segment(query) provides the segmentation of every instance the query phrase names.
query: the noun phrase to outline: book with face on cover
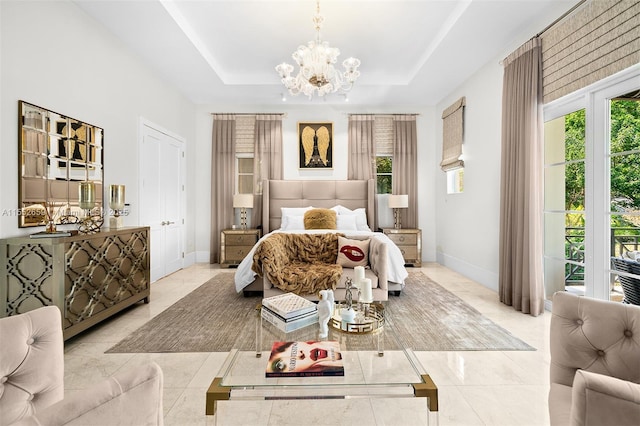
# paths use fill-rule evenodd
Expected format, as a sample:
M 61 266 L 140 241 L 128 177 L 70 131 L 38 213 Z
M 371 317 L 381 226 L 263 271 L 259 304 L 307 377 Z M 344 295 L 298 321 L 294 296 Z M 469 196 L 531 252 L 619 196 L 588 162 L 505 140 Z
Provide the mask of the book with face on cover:
M 274 342 L 266 369 L 266 377 L 301 377 L 324 376 L 344 376 L 344 367 L 342 355 L 338 341 L 308 341 L 304 342 Z

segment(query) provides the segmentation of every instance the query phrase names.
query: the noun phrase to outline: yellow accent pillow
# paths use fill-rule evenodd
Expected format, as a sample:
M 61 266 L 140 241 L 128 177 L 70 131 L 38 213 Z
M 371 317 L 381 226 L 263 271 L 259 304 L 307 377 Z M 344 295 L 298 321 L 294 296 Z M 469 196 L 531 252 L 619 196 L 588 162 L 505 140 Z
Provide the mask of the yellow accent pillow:
M 308 211 L 304 213 L 304 223 L 305 229 L 336 229 L 336 212 L 330 209 L 317 208 Z

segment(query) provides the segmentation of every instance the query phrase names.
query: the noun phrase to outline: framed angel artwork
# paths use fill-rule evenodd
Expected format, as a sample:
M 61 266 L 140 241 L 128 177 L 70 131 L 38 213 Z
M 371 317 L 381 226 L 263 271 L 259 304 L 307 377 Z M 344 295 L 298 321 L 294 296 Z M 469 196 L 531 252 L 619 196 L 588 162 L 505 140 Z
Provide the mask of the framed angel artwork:
M 313 123 L 305 122 L 298 122 L 299 151 L 299 169 L 329 169 L 333 168 L 332 156 L 333 142 L 333 123 L 323 122 L 317 122 Z

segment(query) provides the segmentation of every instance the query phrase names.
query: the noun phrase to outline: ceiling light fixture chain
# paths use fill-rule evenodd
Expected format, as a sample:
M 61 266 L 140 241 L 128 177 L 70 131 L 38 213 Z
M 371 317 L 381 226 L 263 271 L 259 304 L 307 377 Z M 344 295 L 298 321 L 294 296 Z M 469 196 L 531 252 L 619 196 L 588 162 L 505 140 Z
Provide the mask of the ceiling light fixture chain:
M 296 76 L 292 76 L 294 67 L 287 63 L 278 64 L 275 69 L 279 73 L 282 82 L 293 96 L 303 93 L 311 99 L 314 94 L 321 96 L 339 91 L 343 93 L 349 91 L 360 74 L 358 70 L 360 60 L 350 57 L 343 61 L 344 72 L 337 71 L 333 66 L 337 61 L 340 52 L 338 48 L 330 47 L 329 42 L 322 42 L 320 32 L 324 19 L 320 12 L 319 0 L 316 3 L 316 13 L 313 18 L 314 25 L 316 32 L 316 40 L 308 42 L 306 46 L 302 45 L 291 55 L 299 67 L 299 71 Z

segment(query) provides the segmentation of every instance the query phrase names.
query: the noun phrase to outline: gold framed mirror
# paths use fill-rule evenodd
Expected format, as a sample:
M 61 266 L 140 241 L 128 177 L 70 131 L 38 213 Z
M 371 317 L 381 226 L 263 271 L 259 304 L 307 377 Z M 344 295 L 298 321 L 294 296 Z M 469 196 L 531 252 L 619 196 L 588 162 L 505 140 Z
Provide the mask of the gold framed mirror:
M 79 206 L 79 183 L 85 181 L 94 182 L 96 193 L 96 207 L 102 210 L 103 204 L 103 152 L 104 132 L 101 128 L 23 101 L 19 101 L 19 122 L 18 177 L 19 227 L 45 226 L 49 214 L 54 214 L 56 223 L 74 223 L 73 219 L 83 215 Z

